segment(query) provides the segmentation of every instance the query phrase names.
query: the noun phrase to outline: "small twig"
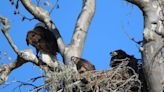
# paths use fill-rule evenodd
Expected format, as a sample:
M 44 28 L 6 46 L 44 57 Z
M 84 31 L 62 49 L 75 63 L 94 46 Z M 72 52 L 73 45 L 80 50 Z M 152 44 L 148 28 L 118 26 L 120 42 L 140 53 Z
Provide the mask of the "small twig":
M 23 15 L 21 15 L 22 17 L 22 21 L 26 20 L 31 21 L 37 18 L 29 18 Z
M 56 8 L 58 4 L 58 0 L 57 0 L 54 5 L 53 4 L 51 11 L 50 9 L 49 14 L 51 14 L 55 8 Z
M 40 76 L 33 78 L 31 78 L 30 81 L 34 82 L 39 79 L 42 78 L 46 77 L 43 75 L 44 76 Z
M 19 83 L 21 84 L 17 87 L 27 86 L 31 86 L 35 88 L 37 88 L 37 86 L 33 84 L 20 81 L 15 81 L 18 83 Z
M 20 92 L 21 92 L 21 87 L 26 86 L 32 86 L 33 88 L 37 88 L 37 86 L 33 84 L 20 81 L 14 81 L 15 83 L 19 83 L 19 85 L 12 90 L 15 91 L 18 87 L 19 89 Z
M 117 89 L 112 92 L 117 92 L 117 90 L 125 85 L 131 81 L 133 81 L 136 76 L 134 75 L 132 76 L 121 85 L 120 86 L 116 88 Z
M 36 0 L 37 4 L 38 7 L 40 4 L 40 0 Z
M 49 85 L 51 85 L 52 82 L 47 82 L 49 83 L 46 83 L 42 85 L 37 87 L 30 91 L 31 92 L 37 92 Z
M 139 45 L 143 42 L 141 41 L 137 41 L 128 34 L 125 30 L 123 26 L 122 25 L 123 30 L 122 30 L 125 35 L 132 41 Z

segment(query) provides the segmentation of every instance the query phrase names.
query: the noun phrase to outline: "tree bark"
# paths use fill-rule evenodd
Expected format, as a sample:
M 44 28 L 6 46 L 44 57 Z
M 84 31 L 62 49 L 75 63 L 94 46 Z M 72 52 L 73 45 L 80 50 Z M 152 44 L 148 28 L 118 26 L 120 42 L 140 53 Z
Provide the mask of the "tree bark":
M 142 56 L 144 67 L 144 69 L 147 81 L 149 92 L 163 92 L 164 90 L 164 58 L 163 54 L 162 49 L 164 49 L 164 12 L 164 0 L 126 0 L 136 5 L 143 11 L 144 19 L 144 30 L 143 35 L 144 37 L 142 49 Z

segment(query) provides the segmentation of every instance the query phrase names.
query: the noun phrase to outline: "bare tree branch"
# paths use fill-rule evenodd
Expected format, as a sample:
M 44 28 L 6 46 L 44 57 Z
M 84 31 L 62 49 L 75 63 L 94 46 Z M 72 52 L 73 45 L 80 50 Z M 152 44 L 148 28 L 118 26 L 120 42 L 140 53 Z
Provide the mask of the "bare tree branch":
M 49 12 L 38 6 L 36 6 L 33 4 L 32 4 L 30 0 L 20 0 L 24 7 L 37 19 L 45 24 L 50 31 L 52 31 L 55 36 L 57 40 L 58 45 L 60 53 L 63 55 L 64 53 L 65 46 L 62 38 L 55 25 L 52 21 L 49 15 Z
M 19 56 L 18 57 L 14 62 L 7 64 L 2 65 L 2 67 L 0 69 L 0 84 L 2 84 L 7 80 L 8 76 L 10 73 L 11 72 L 15 69 L 19 68 L 19 67 L 28 62 L 30 62 L 38 66 L 43 70 L 46 71 L 50 70 L 50 69 L 47 64 L 39 60 L 33 53 L 28 53 L 31 51 L 28 50 L 26 50 Z
M 72 38 L 71 43 L 70 45 L 66 47 L 64 54 L 64 63 L 68 65 L 72 64 L 74 62 L 70 61 L 70 59 L 72 56 L 81 57 L 82 52 L 84 45 L 85 40 L 86 38 L 87 32 L 93 16 L 95 11 L 95 5 L 96 7 L 95 3 L 96 4 L 95 0 L 83 0 L 83 7 L 80 14 L 79 15 L 78 19 L 77 20 L 76 27 L 75 25 L 74 33 Z
M 81 12 L 78 18 L 74 32 L 73 36 L 72 41 L 71 40 L 72 45 L 76 46 L 81 50 L 80 52 L 82 51 L 84 44 L 84 43 L 87 33 L 89 27 L 92 19 L 94 15 L 96 6 L 95 0 L 83 0 L 83 7 Z
M 2 29 L 1 29 L 6 38 L 11 46 L 15 52 L 16 54 L 20 54 L 20 51 L 19 51 L 14 43 L 8 33 L 9 28 L 10 30 L 10 25 L 7 23 L 9 22 L 8 19 L 1 16 L 0 15 L 0 19 L 3 25 L 4 25 Z

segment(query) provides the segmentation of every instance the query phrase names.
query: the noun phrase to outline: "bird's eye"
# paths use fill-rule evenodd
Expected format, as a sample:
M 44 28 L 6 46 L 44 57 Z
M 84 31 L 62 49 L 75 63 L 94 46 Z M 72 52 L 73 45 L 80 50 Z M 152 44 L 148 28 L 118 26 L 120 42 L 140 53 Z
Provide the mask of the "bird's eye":
M 36 36 L 34 35 L 36 34 L 32 34 L 32 37 Z

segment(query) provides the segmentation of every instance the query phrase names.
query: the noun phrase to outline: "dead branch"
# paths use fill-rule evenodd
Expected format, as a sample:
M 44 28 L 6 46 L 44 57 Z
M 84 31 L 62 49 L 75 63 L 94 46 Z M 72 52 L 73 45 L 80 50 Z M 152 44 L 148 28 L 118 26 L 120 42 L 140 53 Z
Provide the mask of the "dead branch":
M 20 81 L 15 81 L 15 82 L 20 84 L 18 87 L 19 89 L 24 86 L 32 86 L 33 88 L 37 88 L 37 86 L 33 84 Z
M 44 84 L 40 86 L 36 87 L 32 90 L 29 92 L 39 92 L 40 90 L 45 88 L 49 85 L 50 85 L 51 82 Z
M 46 77 L 43 75 L 41 76 L 35 77 L 30 79 L 30 81 L 34 82 L 39 79 L 44 78 Z
M 3 84 L 7 79 L 9 74 L 14 70 L 18 68 L 24 64 L 28 62 L 30 62 L 38 66 L 43 70 L 46 71 L 50 70 L 50 69 L 47 64 L 46 64 L 38 59 L 33 53 L 28 53 L 32 55 L 28 56 L 27 55 L 29 54 L 22 54 L 21 58 L 19 55 L 18 57 L 14 62 L 7 64 L 3 64 L 0 69 L 0 84 Z M 28 52 L 23 52 L 26 53 Z M 31 57 L 32 56 L 34 57 Z
M 3 25 L 3 28 L 1 29 L 3 33 L 8 41 L 11 47 L 12 47 L 15 52 L 15 53 L 19 55 L 20 53 L 20 51 L 19 51 L 14 43 L 8 33 L 9 28 L 10 30 L 10 25 L 7 23 L 9 22 L 8 19 L 1 16 L 0 15 L 0 19 Z

